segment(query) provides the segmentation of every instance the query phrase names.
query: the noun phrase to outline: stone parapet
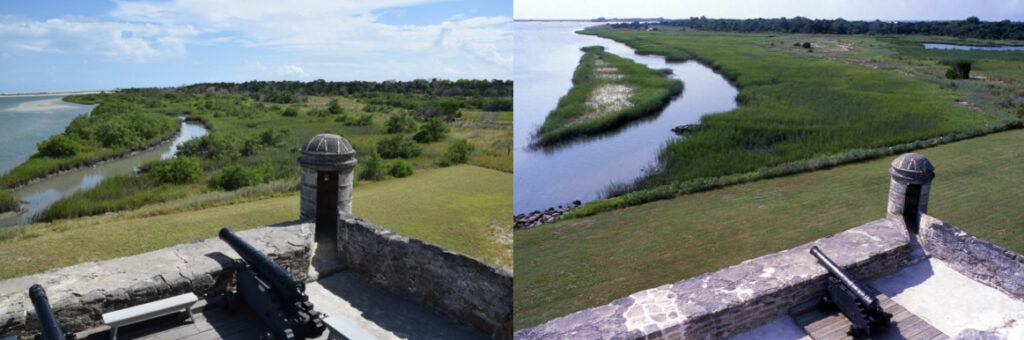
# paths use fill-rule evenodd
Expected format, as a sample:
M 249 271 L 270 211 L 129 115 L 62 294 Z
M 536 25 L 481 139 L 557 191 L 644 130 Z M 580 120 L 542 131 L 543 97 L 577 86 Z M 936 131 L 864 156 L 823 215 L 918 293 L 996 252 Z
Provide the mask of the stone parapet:
M 961 229 L 930 216 L 925 215 L 922 219 L 922 228 L 918 237 L 922 246 L 927 254 L 945 262 L 958 272 L 974 280 L 999 290 L 1016 299 L 1024 300 L 1024 256 L 1014 252 L 987 242 L 969 234 Z
M 55 269 L 38 274 L 0 281 L 0 335 L 14 335 L 27 336 L 38 332 L 38 324 L 33 306 L 28 297 L 29 286 L 36 283 L 41 284 L 46 290 L 55 315 L 62 326 L 77 332 L 100 325 L 104 313 L 189 292 L 205 297 L 225 292 L 232 284 L 234 260 L 240 257 L 225 243 L 216 237 L 201 241 L 185 244 L 141 254 L 104 261 L 86 263 Z M 312 224 L 295 224 L 287 226 L 258 228 L 239 232 L 240 237 L 274 260 L 299 280 L 306 280 L 311 258 Z
M 439 246 L 403 236 L 383 227 L 349 216 L 342 216 L 339 225 L 338 248 L 340 262 L 349 270 L 365 277 L 378 286 L 425 304 L 458 321 L 469 325 L 495 338 L 508 338 L 511 334 L 512 302 L 512 273 Z
M 809 252 L 811 246 L 818 246 L 840 266 L 859 279 L 866 280 L 895 272 L 911 259 L 912 249 L 906 229 L 899 219 L 881 219 L 797 247 L 745 261 L 737 265 L 688 279 L 635 293 L 606 305 L 588 309 L 555 319 L 541 325 L 516 332 L 515 339 L 564 339 L 569 338 L 592 339 L 635 339 L 646 338 L 693 339 L 723 338 L 746 331 L 785 314 L 789 308 L 824 294 L 824 284 L 827 272 Z

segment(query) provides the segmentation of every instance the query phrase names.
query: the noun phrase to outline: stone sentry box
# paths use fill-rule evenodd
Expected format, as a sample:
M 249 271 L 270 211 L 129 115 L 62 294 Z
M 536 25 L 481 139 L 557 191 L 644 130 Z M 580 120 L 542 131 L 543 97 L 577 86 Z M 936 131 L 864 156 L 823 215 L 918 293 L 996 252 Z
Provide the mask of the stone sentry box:
M 902 218 L 909 231 L 915 234 L 919 232 L 921 216 L 927 212 L 931 181 L 935 178 L 934 167 L 926 157 L 916 153 L 909 153 L 900 156 L 892 162 L 890 171 L 891 177 L 887 211 L 887 218 Z
M 299 162 L 301 167 L 301 176 L 300 221 L 316 221 L 315 239 L 319 242 L 324 241 L 333 243 L 337 238 L 338 221 L 340 213 L 352 214 L 352 193 L 353 171 L 356 164 L 355 151 L 348 141 L 337 135 L 324 133 L 313 136 L 300 150 Z

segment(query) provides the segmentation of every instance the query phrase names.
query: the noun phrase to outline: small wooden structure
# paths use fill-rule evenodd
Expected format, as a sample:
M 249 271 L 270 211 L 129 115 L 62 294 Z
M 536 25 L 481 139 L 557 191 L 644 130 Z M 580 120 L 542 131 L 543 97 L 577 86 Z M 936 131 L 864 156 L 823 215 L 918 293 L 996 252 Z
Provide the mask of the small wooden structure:
M 837 310 L 829 310 L 817 308 L 818 299 L 815 299 L 794 308 L 790 311 L 790 315 L 799 326 L 814 340 L 826 340 L 855 339 L 847 334 L 852 323 L 841 313 Z M 882 332 L 870 335 L 869 339 L 913 339 L 917 340 L 946 339 L 950 338 L 924 320 L 910 312 L 884 294 L 877 295 L 882 308 L 893 316 L 891 325 Z

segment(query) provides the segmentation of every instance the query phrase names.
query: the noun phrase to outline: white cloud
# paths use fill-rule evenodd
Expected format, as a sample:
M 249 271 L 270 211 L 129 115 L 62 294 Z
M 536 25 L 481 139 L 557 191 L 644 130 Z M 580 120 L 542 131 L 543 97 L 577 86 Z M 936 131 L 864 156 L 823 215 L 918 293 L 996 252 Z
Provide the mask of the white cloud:
M 375 13 L 387 9 L 432 2 L 427 0 L 352 1 L 302 0 L 284 2 L 269 0 L 252 1 L 234 0 L 213 2 L 196 0 L 174 0 L 169 2 L 118 2 L 112 16 L 124 20 L 154 22 L 172 26 L 187 26 L 200 27 L 203 32 L 231 32 L 232 38 L 219 37 L 215 39 L 239 42 L 245 47 L 266 48 L 287 53 L 311 62 L 329 63 L 339 60 L 363 60 L 362 69 L 352 73 L 364 73 L 376 69 L 381 72 L 389 71 L 378 66 L 398 62 L 397 68 L 424 76 L 447 77 L 480 76 L 472 73 L 487 73 L 495 77 L 511 77 L 512 32 L 511 17 L 470 17 L 456 15 L 441 23 L 426 25 L 393 25 L 380 23 Z M 456 70 L 455 74 L 443 74 L 444 68 L 436 66 L 439 61 L 450 69 Z
M 182 55 L 185 53 L 185 46 L 187 39 L 197 34 L 196 29 L 189 25 L 172 25 L 148 23 L 137 23 L 106 21 L 77 17 L 56 18 L 43 21 L 33 20 L 12 16 L 0 16 L 0 48 L 8 51 L 23 52 L 80 53 L 142 62 Z
M 302 68 L 296 65 L 288 64 L 284 64 L 279 66 L 278 73 L 286 77 L 304 77 L 307 75 Z
M 485 17 L 462 14 L 454 15 L 440 23 L 420 25 L 385 24 L 377 16 L 386 10 L 446 0 L 388 0 L 366 1 L 304 0 L 236 0 L 214 1 L 197 0 L 143 1 L 115 1 L 114 8 L 106 17 L 111 20 L 75 17 L 66 17 L 41 21 L 0 15 L 0 53 L 57 53 L 97 55 L 122 60 L 144 62 L 184 56 L 188 47 L 229 46 L 243 48 L 264 61 L 235 61 L 239 78 L 251 79 L 250 73 L 264 77 L 287 77 L 372 80 L 424 78 L 511 78 L 513 36 L 511 18 L 504 16 Z

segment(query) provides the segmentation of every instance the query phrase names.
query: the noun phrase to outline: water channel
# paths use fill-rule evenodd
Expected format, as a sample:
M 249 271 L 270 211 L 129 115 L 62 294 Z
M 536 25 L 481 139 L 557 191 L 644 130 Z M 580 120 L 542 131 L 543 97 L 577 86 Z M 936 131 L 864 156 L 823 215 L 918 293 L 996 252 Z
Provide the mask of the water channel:
M 514 79 L 515 144 L 514 163 L 514 213 L 523 213 L 568 203 L 575 200 L 588 201 L 598 198 L 607 187 L 614 183 L 630 183 L 653 165 L 660 150 L 668 141 L 678 138 L 671 130 L 674 126 L 697 123 L 701 116 L 734 109 L 738 92 L 726 79 L 698 62 L 667 62 L 661 56 L 639 56 L 628 46 L 611 40 L 573 33 L 593 23 L 565 22 L 515 22 Z M 657 116 L 638 121 L 617 131 L 556 148 L 538 149 L 531 147 L 531 140 L 549 112 L 556 107 L 558 99 L 570 89 L 572 75 L 582 54 L 579 48 L 592 45 L 604 46 L 608 51 L 654 68 L 671 68 L 675 77 L 682 80 L 685 86 L 683 94 L 675 99 Z
M 200 124 L 183 121 L 180 132 L 171 142 L 126 157 L 108 161 L 93 166 L 70 171 L 28 184 L 12 191 L 19 198 L 28 204 L 29 211 L 15 216 L 3 216 L 0 220 L 0 226 L 8 226 L 32 222 L 31 218 L 61 198 L 66 197 L 76 192 L 93 188 L 104 179 L 116 175 L 132 173 L 145 162 L 173 157 L 179 145 L 187 141 L 207 134 L 208 130 Z M 13 137 L 3 136 L 4 147 L 0 165 L 6 171 L 28 158 L 35 150 L 35 144 L 61 131 L 76 115 L 88 113 L 93 107 L 63 102 L 59 97 L 36 97 L 32 99 L 8 100 L 7 106 L 0 106 L 0 115 L 10 114 L 10 108 L 22 107 L 9 116 L 0 117 L 4 123 L 3 129 L 19 134 Z M 29 133 L 21 131 L 33 131 Z

